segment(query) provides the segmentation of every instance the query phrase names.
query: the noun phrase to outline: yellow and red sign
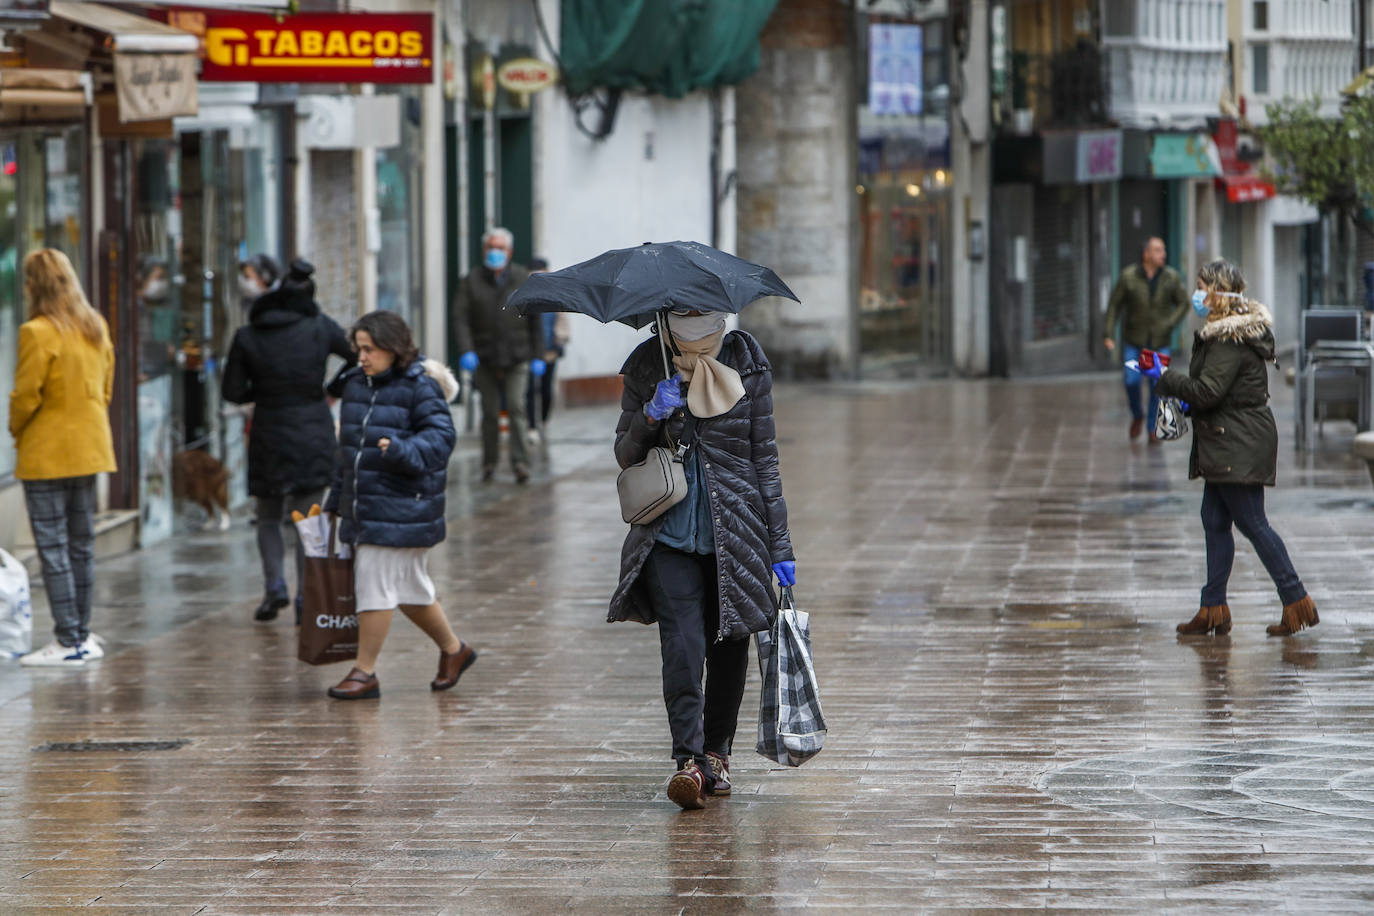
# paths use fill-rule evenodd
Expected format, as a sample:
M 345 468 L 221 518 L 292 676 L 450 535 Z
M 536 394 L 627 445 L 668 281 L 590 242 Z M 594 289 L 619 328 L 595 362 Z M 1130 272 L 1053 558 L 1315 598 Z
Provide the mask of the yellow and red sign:
M 202 81 L 389 83 L 422 84 L 432 82 L 434 61 L 433 18 L 431 14 L 384 14 L 362 13 L 300 14 L 278 18 L 271 15 L 206 10 L 204 16 Z

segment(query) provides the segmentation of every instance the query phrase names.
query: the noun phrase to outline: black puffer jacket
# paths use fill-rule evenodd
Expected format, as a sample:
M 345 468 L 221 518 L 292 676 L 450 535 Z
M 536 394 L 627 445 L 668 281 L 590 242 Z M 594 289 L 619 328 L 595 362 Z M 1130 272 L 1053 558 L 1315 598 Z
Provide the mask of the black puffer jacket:
M 259 498 L 321 489 L 329 484 L 336 445 L 334 422 L 325 399 L 324 382 L 328 355 L 340 356 L 351 366 L 356 359 L 345 333 L 332 319 L 321 313 L 313 298 L 314 285 L 308 282 L 301 285 L 281 284 L 258 298 L 250 311 L 250 324 L 235 332 L 222 379 L 222 395 L 227 402 L 255 404 L 248 453 L 249 494 Z
M 457 391 L 457 382 L 445 365 L 420 357 L 404 370 L 391 370 L 369 377 L 359 368 L 350 369 L 331 384 L 331 390 L 342 395 L 338 457 L 325 509 L 341 515 L 340 538 L 348 543 L 396 547 L 430 547 L 445 540 L 445 500 L 447 464 L 457 439 L 448 402 Z M 378 444 L 383 437 L 392 440 L 384 453 Z
M 1268 364 L 1275 362 L 1275 345 L 1270 314 L 1262 304 L 1250 302 L 1246 312 L 1211 321 L 1196 333 L 1188 372 L 1170 369 L 1162 374 L 1156 389 L 1159 395 L 1177 397 L 1188 403 L 1193 421 L 1193 441 L 1190 462 L 1190 479 L 1201 477 L 1212 483 L 1275 485 L 1278 432 L 1269 404 Z
M 727 334 L 718 359 L 739 372 L 746 394 L 727 414 L 698 421 L 695 434 L 714 522 L 722 638 L 735 638 L 770 628 L 775 612 L 771 564 L 794 559 L 781 483 L 773 413 L 770 366 L 759 343 L 744 331 Z M 636 348 L 623 367 L 622 413 L 616 431 L 615 455 L 622 468 L 643 460 L 650 448 L 680 436 L 685 419 L 681 411 L 665 423 L 651 425 L 643 410 L 664 374 L 657 336 Z M 610 603 L 608 620 L 653 623 L 655 618 L 644 584 L 640 580 L 642 568 L 656 541 L 664 516 L 651 524 L 631 526 L 623 546 L 620 583 Z

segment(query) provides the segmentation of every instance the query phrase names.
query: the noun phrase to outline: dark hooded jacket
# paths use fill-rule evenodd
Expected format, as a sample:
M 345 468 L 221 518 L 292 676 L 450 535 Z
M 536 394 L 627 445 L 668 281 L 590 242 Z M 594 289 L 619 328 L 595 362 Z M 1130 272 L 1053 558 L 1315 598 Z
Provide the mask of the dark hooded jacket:
M 249 494 L 259 498 L 323 489 L 330 481 L 336 441 L 333 421 L 323 388 L 329 354 L 340 356 L 350 365 L 356 360 L 345 332 L 330 318 L 322 313 L 314 300 L 314 284 L 307 276 L 287 279 L 257 299 L 250 310 L 249 324 L 235 332 L 222 379 L 222 395 L 227 402 L 255 404 L 248 453 Z
M 341 516 L 340 538 L 347 543 L 409 548 L 434 546 L 445 539 L 446 468 L 457 438 L 448 401 L 457 393 L 457 381 L 443 364 L 419 357 L 407 367 L 368 376 L 358 366 L 348 370 L 331 383 L 331 392 L 341 396 L 339 447 L 330 492 L 324 508 Z M 384 453 L 378 443 L 383 437 L 392 440 Z
M 771 390 L 771 370 L 761 346 L 751 335 L 737 330 L 726 335 L 718 359 L 739 372 L 746 393 L 727 414 L 697 421 L 695 438 L 711 506 L 717 562 L 721 638 L 736 638 L 768 629 L 775 615 L 772 564 L 794 559 L 780 477 Z M 657 335 L 636 348 L 623 367 L 622 413 L 616 431 L 615 455 L 622 468 L 643 460 L 651 448 L 679 438 L 686 420 L 681 410 L 667 421 L 651 425 L 643 410 L 665 373 Z M 652 623 L 656 619 L 640 572 L 656 541 L 665 515 L 648 525 L 632 525 L 623 546 L 620 583 L 610 603 L 608 620 Z
M 1274 416 L 1268 405 L 1268 364 L 1275 362 L 1275 345 L 1270 314 L 1262 304 L 1249 302 L 1246 311 L 1208 322 L 1195 336 L 1188 373 L 1172 370 L 1163 373 L 1156 388 L 1158 395 L 1176 397 L 1188 403 L 1193 424 L 1193 441 L 1190 462 L 1190 479 L 1200 477 L 1214 483 L 1275 485 L 1278 437 Z

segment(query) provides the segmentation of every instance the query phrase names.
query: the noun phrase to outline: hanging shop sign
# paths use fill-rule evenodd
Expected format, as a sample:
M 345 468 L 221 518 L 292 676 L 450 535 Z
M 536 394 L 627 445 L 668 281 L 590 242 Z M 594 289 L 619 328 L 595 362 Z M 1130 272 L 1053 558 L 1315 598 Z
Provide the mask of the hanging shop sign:
M 163 120 L 176 116 L 195 115 L 198 110 L 198 99 L 195 54 L 128 54 L 116 53 L 114 57 L 115 88 L 118 101 L 118 115 L 121 123 Z
M 526 57 L 510 60 L 500 65 L 496 73 L 496 81 L 509 92 L 523 94 L 532 93 L 551 87 L 558 81 L 558 71 L 553 65 L 534 58 Z
M 206 10 L 204 14 L 205 57 L 200 78 L 204 81 L 425 84 L 432 82 L 434 61 L 433 15 L 429 14 L 388 14 L 356 13 L 302 14 L 278 18 L 269 15 Z
M 1149 159 L 1152 177 L 1163 179 L 1168 178 L 1212 177 L 1222 174 L 1219 150 L 1213 140 L 1207 134 L 1157 134 L 1153 136 Z

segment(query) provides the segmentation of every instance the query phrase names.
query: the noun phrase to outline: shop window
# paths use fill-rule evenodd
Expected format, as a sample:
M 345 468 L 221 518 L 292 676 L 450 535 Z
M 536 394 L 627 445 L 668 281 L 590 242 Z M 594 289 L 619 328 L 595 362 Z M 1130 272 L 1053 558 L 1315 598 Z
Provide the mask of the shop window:
M 410 324 L 417 340 L 424 340 L 423 315 L 423 298 L 424 286 L 422 237 L 423 200 L 421 153 L 423 149 L 422 134 L 422 110 L 419 91 L 416 87 L 399 87 L 395 90 L 401 97 L 401 142 L 396 148 L 376 150 L 376 197 L 380 228 L 380 249 L 377 260 L 377 308 L 397 312 Z
M 1266 96 L 1270 94 L 1269 63 L 1269 46 L 1265 44 L 1254 44 L 1252 48 L 1252 91 L 1255 95 Z

